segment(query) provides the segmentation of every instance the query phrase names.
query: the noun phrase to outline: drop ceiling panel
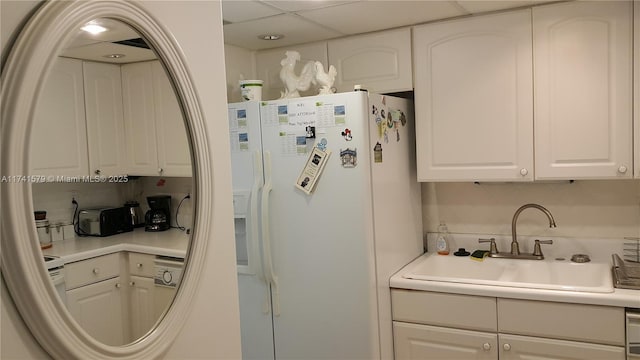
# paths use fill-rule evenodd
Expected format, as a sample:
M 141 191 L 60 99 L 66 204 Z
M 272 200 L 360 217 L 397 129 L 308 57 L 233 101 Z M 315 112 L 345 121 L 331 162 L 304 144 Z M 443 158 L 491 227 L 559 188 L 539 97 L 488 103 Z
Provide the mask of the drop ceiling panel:
M 126 63 L 152 60 L 157 58 L 154 52 L 148 49 L 140 48 L 124 45 L 106 42 L 62 50 L 61 56 L 100 62 L 119 63 L 119 64 Z M 125 57 L 117 59 L 103 57 L 110 54 L 125 54 Z
M 362 1 L 333 7 L 299 12 L 301 16 L 346 34 L 356 34 L 398 27 L 468 14 L 463 9 L 453 2 L 445 1 Z
M 468 0 L 464 1 L 457 1 L 463 8 L 470 12 L 475 14 L 478 13 L 502 10 L 520 7 L 531 6 L 538 3 L 544 2 L 545 1 L 521 0 L 507 0 L 503 1 L 499 0 L 493 1 L 481 1 Z M 546 0 L 549 1 L 556 1 L 554 0 Z
M 295 15 L 285 14 L 256 20 L 251 22 L 251 27 L 244 23 L 228 24 L 224 26 L 224 35 L 225 43 L 254 50 L 285 46 L 333 38 L 344 35 L 338 32 L 333 31 L 305 20 Z M 286 35 L 283 39 L 275 41 L 267 41 L 258 39 L 258 35 L 271 33 L 282 34 Z
M 263 2 L 271 5 L 288 12 L 294 12 L 304 10 L 308 10 L 328 7 L 359 1 L 363 1 L 361 0 L 340 1 L 328 0 L 302 1 L 273 1 L 269 0 Z
M 283 12 L 259 2 L 240 0 L 228 0 L 222 2 L 223 15 L 223 19 L 232 23 L 240 22 L 272 16 L 282 14 Z

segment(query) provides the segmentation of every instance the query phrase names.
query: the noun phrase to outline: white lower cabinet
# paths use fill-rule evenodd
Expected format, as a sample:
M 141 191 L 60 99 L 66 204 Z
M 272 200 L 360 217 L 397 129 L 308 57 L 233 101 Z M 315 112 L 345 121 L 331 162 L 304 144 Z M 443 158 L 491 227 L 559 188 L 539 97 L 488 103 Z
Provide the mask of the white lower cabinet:
M 128 253 L 129 293 L 129 309 L 130 317 L 129 321 L 131 333 L 131 341 L 138 339 L 148 332 L 158 320 L 157 311 L 154 306 L 155 302 L 154 265 L 155 255 L 130 252 Z
M 110 345 L 123 345 L 127 338 L 125 330 L 123 312 L 123 289 L 120 276 L 77 288 L 66 292 L 67 304 L 67 308 L 72 316 L 85 331 L 98 341 Z
M 137 276 L 131 276 L 129 282 L 130 300 L 129 298 L 130 311 L 131 339 L 133 340 L 138 339 L 147 333 L 158 320 L 154 306 L 154 290 L 155 286 L 153 278 Z
M 625 360 L 624 308 L 605 306 L 505 299 L 500 298 L 392 289 L 393 324 L 395 355 L 396 359 L 454 359 L 458 360 L 487 359 L 510 360 L 514 359 L 577 360 Z
M 395 353 L 395 360 L 408 359 L 498 359 L 498 343 L 496 334 L 465 330 L 400 322 L 393 322 Z
M 625 352 L 624 347 L 612 346 L 581 342 L 559 340 L 544 338 L 499 334 L 499 360 L 528 360 L 532 359 L 559 360 L 625 360 Z

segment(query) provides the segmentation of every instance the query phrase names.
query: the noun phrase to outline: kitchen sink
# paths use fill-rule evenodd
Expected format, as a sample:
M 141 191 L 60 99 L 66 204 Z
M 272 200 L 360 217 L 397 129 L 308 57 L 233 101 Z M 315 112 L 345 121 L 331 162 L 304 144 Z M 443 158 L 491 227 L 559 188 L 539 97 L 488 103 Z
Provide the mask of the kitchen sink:
M 429 281 L 453 282 L 457 283 L 513 287 L 554 290 L 604 293 L 614 292 L 610 264 L 597 262 L 575 263 L 566 260 L 555 260 L 551 259 L 539 260 L 506 259 L 486 258 L 482 261 L 473 260 L 469 257 L 444 256 L 435 254 L 425 256 L 413 269 L 404 275 L 405 278 Z

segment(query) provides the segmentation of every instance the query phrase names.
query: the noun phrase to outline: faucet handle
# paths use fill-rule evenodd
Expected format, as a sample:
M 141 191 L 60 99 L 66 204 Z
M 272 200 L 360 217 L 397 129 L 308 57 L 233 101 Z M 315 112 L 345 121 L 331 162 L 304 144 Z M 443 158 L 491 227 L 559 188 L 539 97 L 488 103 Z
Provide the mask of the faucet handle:
M 495 240 L 495 238 L 485 239 L 482 238 L 478 239 L 479 244 L 480 243 L 485 243 L 489 242 L 490 244 L 490 255 L 494 254 L 498 254 L 497 246 Z
M 535 241 L 534 250 L 532 255 L 534 256 L 538 256 L 543 257 L 540 244 L 553 244 L 553 240 L 540 240 L 536 239 Z

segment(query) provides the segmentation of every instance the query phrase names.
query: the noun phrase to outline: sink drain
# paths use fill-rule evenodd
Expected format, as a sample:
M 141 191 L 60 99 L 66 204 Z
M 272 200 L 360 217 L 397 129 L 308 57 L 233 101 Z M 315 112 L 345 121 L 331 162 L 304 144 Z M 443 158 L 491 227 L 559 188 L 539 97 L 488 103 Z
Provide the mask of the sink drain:
M 589 262 L 591 261 L 589 255 L 583 254 L 575 254 L 571 256 L 571 261 L 577 263 L 584 263 Z

